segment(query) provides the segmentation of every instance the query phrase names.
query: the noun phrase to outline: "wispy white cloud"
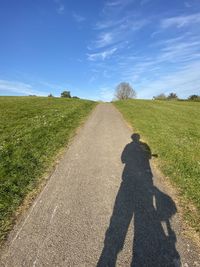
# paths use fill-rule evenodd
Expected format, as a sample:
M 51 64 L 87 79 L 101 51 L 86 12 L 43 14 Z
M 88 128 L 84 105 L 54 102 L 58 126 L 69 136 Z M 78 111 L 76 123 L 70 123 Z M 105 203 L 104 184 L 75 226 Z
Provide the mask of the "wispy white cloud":
M 150 2 L 152 0 L 141 0 L 140 4 L 143 5 L 144 5 Z
M 163 75 L 156 79 L 151 80 L 149 79 L 143 81 L 142 79 L 139 85 L 138 86 L 139 96 L 142 98 L 153 98 L 151 97 L 160 93 L 164 93 L 167 94 L 171 92 L 176 92 L 179 96 L 186 97 L 194 93 L 199 94 L 200 92 L 199 86 L 200 82 L 199 72 L 200 66 L 200 62 L 194 62 L 186 66 L 181 70 L 173 72 L 170 74 Z
M 65 7 L 63 6 L 65 5 L 61 4 L 60 5 L 57 9 L 58 14 L 63 14 L 64 12 Z
M 200 42 L 196 42 L 190 43 L 191 42 L 185 43 L 180 43 L 167 45 L 161 48 L 154 57 L 143 57 L 136 59 L 134 64 L 130 64 L 131 60 L 125 60 L 125 64 L 121 66 L 121 70 L 126 78 L 131 79 L 137 82 L 143 77 L 154 76 L 154 78 L 158 78 L 156 74 L 161 75 L 162 68 L 166 72 L 170 72 L 170 69 L 174 70 L 178 70 L 191 63 L 197 60 L 200 60 L 200 49 L 199 51 Z M 168 64 L 168 70 L 165 69 Z
M 132 21 L 132 19 L 123 25 L 122 26 L 121 28 L 124 29 L 129 29 L 130 27 L 130 31 L 134 32 L 139 30 L 142 29 L 142 28 L 150 23 L 149 19 L 136 19 L 136 17 L 134 21 L 134 18 Z
M 117 12 L 117 13 L 126 7 L 130 4 L 134 2 L 134 0 L 114 0 L 112 1 L 113 0 L 105 2 L 105 7 L 104 5 L 103 11 L 104 13 L 113 12 Z
M 175 27 L 180 28 L 193 24 L 200 23 L 200 13 L 196 13 L 196 14 L 181 16 L 172 17 L 163 19 L 161 22 L 161 27 L 164 29 L 171 27 Z
M 4 94 L 2 93 L 5 92 L 5 91 L 12 94 L 15 93 L 25 95 L 33 95 L 44 96 L 48 94 L 45 92 L 34 90 L 30 84 L 25 83 L 16 81 L 0 80 L 0 94 Z
M 118 0 L 116 1 L 110 1 L 106 2 L 106 6 L 111 7 L 113 7 L 118 6 L 122 4 L 122 1 Z
M 200 58 L 200 48 L 199 50 L 200 44 L 200 39 L 199 41 L 187 42 L 179 43 L 172 45 L 170 45 L 162 49 L 160 57 L 160 61 L 168 61 L 176 63 L 180 62 L 189 61 Z
M 124 8 L 127 11 L 128 5 L 133 4 L 135 0 L 111 0 L 105 2 L 103 10 L 107 10 L 109 12 L 102 12 L 101 18 L 96 24 L 94 28 L 94 38 L 88 46 L 89 50 L 95 50 L 99 48 L 104 48 L 108 46 L 115 46 L 120 43 L 127 43 L 128 38 L 132 37 L 135 32 L 141 29 L 149 23 L 150 20 L 139 17 L 137 13 L 133 12 L 125 12 L 122 16 L 121 12 Z
M 88 82 L 90 83 L 88 84 L 92 84 L 96 79 L 96 76 L 95 75 L 91 75 Z
M 166 39 L 159 41 L 153 45 L 161 49 L 158 50 L 158 60 L 161 62 L 166 62 L 168 61 L 176 63 L 176 66 L 178 63 L 182 63 L 186 61 L 190 61 L 195 60 L 199 58 L 200 50 L 200 38 L 196 36 L 186 32 L 186 33 L 181 35 L 174 38 Z
M 104 47 L 113 43 L 114 37 L 114 36 L 112 32 L 104 32 L 106 33 L 101 33 L 98 37 L 96 41 L 94 41 L 95 48 L 100 48 Z
M 138 31 L 140 30 L 148 24 L 148 19 L 138 19 L 134 17 L 130 17 L 128 16 L 124 18 L 116 21 L 110 21 L 112 20 L 101 22 L 103 23 L 99 22 L 96 24 L 96 31 L 97 31 L 95 40 L 93 40 L 89 46 L 88 46 L 90 50 L 101 48 L 108 46 L 116 46 L 117 43 L 124 43 L 128 44 L 127 40 L 134 34 Z
M 117 50 L 117 48 L 110 48 L 112 49 L 108 49 L 101 52 L 95 53 L 93 53 L 87 54 L 88 58 L 88 60 L 93 61 L 100 60 L 104 60 L 112 56 Z
M 79 23 L 83 22 L 87 19 L 86 18 L 74 12 L 72 13 L 74 14 L 72 14 L 75 21 Z
M 56 4 L 56 12 L 61 15 L 62 14 L 64 14 L 65 8 L 65 7 L 61 0 L 54 0 L 54 1 Z
M 186 8 L 191 8 L 192 6 L 192 4 L 186 1 L 185 0 L 184 4 Z
M 113 20 L 112 20 L 109 18 L 108 20 L 104 20 L 100 21 L 97 22 L 94 28 L 96 30 L 105 30 L 110 28 L 115 27 L 122 24 L 125 20 L 125 18 L 123 18 L 116 20 L 117 19 Z

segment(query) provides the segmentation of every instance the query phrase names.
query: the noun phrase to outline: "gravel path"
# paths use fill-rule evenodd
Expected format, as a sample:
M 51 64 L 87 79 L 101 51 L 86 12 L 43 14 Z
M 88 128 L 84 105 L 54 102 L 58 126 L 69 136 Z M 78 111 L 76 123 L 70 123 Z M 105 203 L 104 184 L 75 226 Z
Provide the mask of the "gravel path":
M 151 152 L 149 147 L 139 139 L 139 135 L 132 133 L 123 120 L 119 112 L 110 104 L 99 104 L 94 111 L 82 129 L 78 133 L 42 192 L 35 201 L 30 209 L 12 231 L 4 248 L 1 252 L 0 266 L 16 267 L 20 266 L 83 266 L 87 267 L 94 266 L 102 267 L 125 266 L 141 267 L 146 266 L 177 266 L 194 267 L 200 266 L 200 256 L 198 248 L 182 234 L 182 227 L 179 214 L 170 191 L 158 176 L 153 175 L 149 162 L 151 158 Z

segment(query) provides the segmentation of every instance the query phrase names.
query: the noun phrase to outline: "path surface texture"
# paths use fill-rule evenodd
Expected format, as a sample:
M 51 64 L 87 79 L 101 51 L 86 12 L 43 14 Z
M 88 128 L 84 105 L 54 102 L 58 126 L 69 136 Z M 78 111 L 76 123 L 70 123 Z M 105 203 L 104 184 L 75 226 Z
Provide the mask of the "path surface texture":
M 129 129 L 119 112 L 110 104 L 99 104 L 75 138 L 42 192 L 35 201 L 32 206 L 12 231 L 1 254 L 1 266 L 15 267 L 28 266 L 83 266 L 87 267 L 94 266 L 100 267 L 129 266 L 135 267 L 152 266 L 175 266 L 195 267 L 200 266 L 200 253 L 191 240 L 187 239 L 182 232 L 182 226 L 179 213 L 169 189 L 163 184 L 160 177 L 155 175 L 150 164 L 152 160 L 150 147 L 140 140 L 140 136 Z

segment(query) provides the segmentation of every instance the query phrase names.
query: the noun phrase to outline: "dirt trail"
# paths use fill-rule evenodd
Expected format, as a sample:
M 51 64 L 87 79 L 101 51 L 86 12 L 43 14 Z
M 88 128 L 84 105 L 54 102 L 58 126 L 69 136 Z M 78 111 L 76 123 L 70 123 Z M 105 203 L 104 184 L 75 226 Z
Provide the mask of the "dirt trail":
M 136 267 L 151 266 L 180 266 L 180 259 L 184 267 L 200 266 L 200 256 L 198 248 L 182 234 L 182 227 L 176 206 L 168 188 L 164 186 L 160 178 L 153 175 L 149 162 L 151 157 L 151 151 L 147 144 L 142 143 L 136 134 L 131 137 L 132 133 L 125 123 L 117 110 L 110 104 L 99 104 L 83 127 L 75 138 L 41 194 L 38 197 L 22 220 L 11 233 L 4 249 L 1 253 L 1 266 L 15 267 L 22 266 L 83 266 L 87 267 L 92 266 L 104 267 L 109 266 L 132 266 Z

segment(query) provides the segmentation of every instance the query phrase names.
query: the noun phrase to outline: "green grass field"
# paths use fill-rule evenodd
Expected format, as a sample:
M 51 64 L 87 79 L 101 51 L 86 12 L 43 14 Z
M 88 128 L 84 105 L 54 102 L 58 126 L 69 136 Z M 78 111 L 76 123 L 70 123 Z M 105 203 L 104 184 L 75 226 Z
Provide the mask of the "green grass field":
M 173 182 L 177 185 L 186 203 L 192 203 L 197 207 L 197 212 L 192 212 L 185 208 L 185 213 L 192 224 L 200 232 L 200 103 L 196 102 L 176 101 L 161 101 L 139 100 L 115 101 L 114 104 L 122 113 L 127 121 L 132 125 L 134 129 L 140 133 L 150 146 L 153 152 L 158 154 L 158 162 L 160 167 L 164 174 L 170 177 Z
M 12 225 L 14 218 L 14 214 L 16 210 L 22 202 L 27 193 L 34 189 L 40 181 L 43 174 L 53 162 L 60 149 L 67 145 L 70 138 L 75 132 L 76 129 L 86 117 L 95 105 L 95 102 L 83 100 L 54 98 L 28 97 L 0 97 L 0 240 L 2 240 Z

